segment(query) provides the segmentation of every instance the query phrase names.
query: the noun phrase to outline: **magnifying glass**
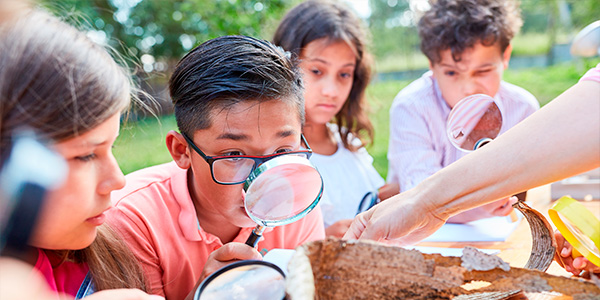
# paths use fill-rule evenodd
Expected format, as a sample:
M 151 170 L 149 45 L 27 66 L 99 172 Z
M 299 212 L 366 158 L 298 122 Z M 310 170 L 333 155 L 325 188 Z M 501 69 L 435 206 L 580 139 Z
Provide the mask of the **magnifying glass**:
M 563 236 L 573 247 L 572 256 L 574 257 L 583 256 L 596 266 L 600 266 L 600 221 L 584 206 L 576 200 L 570 197 L 564 196 L 559 199 L 548 212 L 552 221 Z
M 323 190 L 323 181 L 319 172 L 305 157 L 290 155 L 283 155 L 274 158 L 258 166 L 250 175 L 244 185 L 245 196 L 244 203 L 246 212 L 257 225 L 245 244 L 255 247 L 266 227 L 285 225 L 297 221 L 312 211 L 321 198 Z
M 457 148 L 467 152 L 473 151 L 488 143 L 497 137 L 502 127 L 502 115 L 500 110 L 494 99 L 488 95 L 480 94 L 476 94 L 467 97 L 459 101 L 453 108 L 449 115 L 447 122 L 447 135 L 451 143 Z
M 285 299 L 285 276 L 282 270 L 274 264 L 265 261 L 253 260 L 244 260 L 235 262 L 220 269 L 205 279 L 198 288 L 195 293 L 194 300 L 220 299 L 221 300 L 280 300 Z
M 31 130 L 24 129 L 14 134 L 9 156 L 0 168 L 0 254 L 21 258 L 35 229 L 37 219 L 42 209 L 47 192 L 62 184 L 68 171 L 68 166 L 62 157 L 53 151 Z
M 575 36 L 571 46 L 570 52 L 573 55 L 584 57 L 592 57 L 600 55 L 600 19 L 590 24 L 584 28 Z

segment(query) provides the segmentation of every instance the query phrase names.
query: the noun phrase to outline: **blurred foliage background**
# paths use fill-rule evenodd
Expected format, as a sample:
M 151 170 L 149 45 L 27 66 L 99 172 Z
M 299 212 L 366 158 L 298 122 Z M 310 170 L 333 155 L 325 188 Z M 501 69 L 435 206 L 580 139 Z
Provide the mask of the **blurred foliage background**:
M 280 19 L 288 9 L 298 4 L 302 0 L 189 0 L 181 1 L 159 0 L 39 0 L 43 6 L 90 32 L 90 36 L 106 42 L 147 72 L 168 72 L 174 63 L 194 46 L 208 39 L 227 34 L 241 34 L 270 39 Z M 420 54 L 418 37 L 415 25 L 423 11 L 429 8 L 428 0 L 340 0 L 349 4 L 363 17 L 372 35 L 372 51 L 377 59 L 378 71 L 383 72 L 427 67 L 427 60 Z M 522 0 L 520 5 L 524 24 L 514 43 L 514 56 L 547 54 L 554 44 L 568 43 L 572 38 L 573 34 L 585 26 L 600 18 L 600 0 Z
M 132 70 L 138 83 L 160 103 L 159 117 L 144 118 L 136 113 L 123 127 L 114 152 L 125 173 L 147 166 L 171 160 L 164 144 L 164 137 L 167 131 L 176 129 L 174 118 L 170 113 L 170 102 L 166 89 L 166 82 L 177 61 L 192 48 L 202 42 L 221 35 L 242 34 L 269 40 L 283 14 L 302 0 L 87 0 L 37 0 L 42 6 L 88 33 L 92 39 L 108 44 L 124 57 Z M 600 62 L 598 57 L 588 59 L 574 58 L 569 55 L 569 45 L 575 34 L 585 26 L 600 18 L 600 0 L 522 0 L 520 6 L 524 23 L 519 34 L 513 40 L 513 54 L 509 69 L 505 74 L 505 80 L 520 85 L 533 93 L 543 105 L 575 83 L 584 71 Z M 375 69 L 378 74 L 368 91 L 375 131 L 375 142 L 368 150 L 374 156 L 376 169 L 385 177 L 387 170 L 388 109 L 397 92 L 424 72 L 429 64 L 420 51 L 416 24 L 420 15 L 429 8 L 428 0 L 339 0 L 347 3 L 362 17 L 371 34 L 371 49 L 376 59 Z
M 520 32 L 513 41 L 513 56 L 532 55 L 552 55 L 551 50 L 555 44 L 568 44 L 572 39 L 574 34 L 590 23 L 600 19 L 600 1 L 594 0 L 520 0 L 521 14 L 524 22 Z M 419 45 L 420 41 L 415 25 L 423 11 L 430 8 L 427 0 L 370 0 L 371 14 L 368 20 L 373 42 L 373 51 L 377 59 L 378 70 L 381 72 L 420 68 L 426 68 L 428 64 L 426 57 L 420 53 Z
M 279 19 L 290 7 L 300 1 L 278 0 L 190 0 L 182 1 L 160 0 L 92 0 L 88 1 L 72 0 L 40 0 L 42 6 L 89 32 L 92 37 L 107 43 L 133 62 L 139 62 L 138 66 L 147 72 L 165 72 L 188 51 L 201 42 L 223 35 L 240 34 L 268 39 L 270 33 L 268 29 L 276 26 Z

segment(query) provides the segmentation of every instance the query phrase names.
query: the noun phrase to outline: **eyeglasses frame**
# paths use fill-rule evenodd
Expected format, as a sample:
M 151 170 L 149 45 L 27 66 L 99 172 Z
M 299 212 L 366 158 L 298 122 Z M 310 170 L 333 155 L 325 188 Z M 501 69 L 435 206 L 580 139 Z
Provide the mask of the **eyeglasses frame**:
M 253 171 L 259 166 L 267 161 L 279 156 L 302 153 L 306 153 L 307 159 L 311 157 L 312 153 L 312 150 L 309 145 L 303 134 L 301 134 L 301 140 L 306 146 L 306 150 L 300 150 L 274 154 L 266 155 L 255 156 L 245 155 L 223 156 L 210 156 L 206 155 L 203 151 L 198 148 L 190 137 L 186 134 L 182 132 L 181 134 L 194 151 L 200 155 L 209 165 L 211 172 L 211 176 L 214 182 L 218 184 L 227 185 L 234 185 L 244 183 Z M 226 159 L 230 159 L 233 158 L 238 158 L 251 159 L 254 161 L 254 165 L 248 175 L 244 180 L 238 182 L 226 183 L 216 180 L 213 169 L 213 163 L 218 160 Z

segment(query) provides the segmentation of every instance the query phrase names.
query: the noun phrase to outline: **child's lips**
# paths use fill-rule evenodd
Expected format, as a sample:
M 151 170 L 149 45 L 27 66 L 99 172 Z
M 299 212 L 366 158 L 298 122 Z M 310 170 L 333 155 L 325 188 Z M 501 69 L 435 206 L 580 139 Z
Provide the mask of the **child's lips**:
M 86 222 L 88 222 L 96 226 L 100 226 L 101 225 L 105 222 L 106 218 L 106 216 L 104 212 L 100 214 L 90 218 L 86 219 Z
M 335 110 L 336 108 L 337 107 L 333 104 L 318 104 L 317 106 L 321 108 L 327 109 L 330 110 Z
M 112 206 L 103 211 L 99 214 L 90 218 L 86 219 L 86 222 L 88 222 L 96 226 L 100 226 L 101 225 L 105 222 L 106 218 L 106 214 L 105 214 Z

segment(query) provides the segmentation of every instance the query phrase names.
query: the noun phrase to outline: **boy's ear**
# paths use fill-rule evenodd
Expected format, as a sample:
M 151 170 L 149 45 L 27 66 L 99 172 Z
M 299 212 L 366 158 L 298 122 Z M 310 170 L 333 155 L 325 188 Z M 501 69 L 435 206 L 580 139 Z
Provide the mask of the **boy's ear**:
M 434 63 L 430 60 L 428 58 L 429 65 L 429 69 L 432 73 L 432 75 L 431 76 L 437 80 L 438 80 L 438 79 L 436 75 L 438 73 L 433 72 L 434 70 Z
M 191 162 L 189 148 L 187 143 L 184 137 L 179 133 L 172 130 L 167 133 L 166 138 L 166 145 L 171 156 L 178 166 L 183 169 L 187 169 L 191 167 Z
M 503 65 L 504 69 L 507 69 L 509 64 L 510 56 L 511 58 L 512 48 L 513 50 L 512 45 L 513 44 L 509 44 L 502 55 L 503 56 L 502 61 L 503 59 Z

